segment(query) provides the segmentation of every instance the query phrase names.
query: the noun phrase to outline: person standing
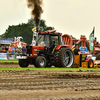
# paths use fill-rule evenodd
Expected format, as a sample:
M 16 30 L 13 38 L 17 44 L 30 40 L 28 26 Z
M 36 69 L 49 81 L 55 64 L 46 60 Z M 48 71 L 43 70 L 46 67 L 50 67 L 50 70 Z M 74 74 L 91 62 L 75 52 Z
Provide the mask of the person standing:
M 76 43 L 76 46 L 74 50 L 74 54 L 77 55 L 79 55 L 79 51 L 80 51 L 79 47 Z
M 26 54 L 26 49 L 24 45 L 22 48 L 22 53 L 25 54 Z

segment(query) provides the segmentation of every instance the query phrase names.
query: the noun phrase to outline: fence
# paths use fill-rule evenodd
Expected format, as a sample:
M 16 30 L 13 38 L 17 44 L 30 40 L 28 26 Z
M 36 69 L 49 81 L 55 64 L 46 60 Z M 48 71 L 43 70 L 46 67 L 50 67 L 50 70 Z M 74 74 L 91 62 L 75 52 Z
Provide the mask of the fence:
M 20 53 L 11 54 L 13 53 L 0 53 L 0 60 L 18 60 L 17 57 L 19 55 L 24 54 L 22 53 L 18 54 Z

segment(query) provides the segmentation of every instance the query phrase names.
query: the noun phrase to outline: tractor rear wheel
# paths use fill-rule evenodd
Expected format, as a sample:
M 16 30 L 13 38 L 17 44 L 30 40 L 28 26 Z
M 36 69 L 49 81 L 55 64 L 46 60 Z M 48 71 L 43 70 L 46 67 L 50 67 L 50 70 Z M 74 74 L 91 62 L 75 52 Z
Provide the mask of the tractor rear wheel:
M 94 67 L 94 63 L 92 59 L 90 59 L 88 63 L 88 68 L 93 68 Z
M 28 67 L 29 63 L 30 62 L 26 59 L 19 59 L 19 63 L 20 67 L 24 67 L 22 68 Z
M 40 68 L 44 68 L 46 65 L 46 60 L 44 56 L 38 56 L 36 59 L 35 63 L 35 67 Z
M 74 56 L 73 51 L 69 48 L 61 48 L 61 49 L 55 52 L 54 59 L 54 63 L 55 67 L 72 67 L 74 62 Z

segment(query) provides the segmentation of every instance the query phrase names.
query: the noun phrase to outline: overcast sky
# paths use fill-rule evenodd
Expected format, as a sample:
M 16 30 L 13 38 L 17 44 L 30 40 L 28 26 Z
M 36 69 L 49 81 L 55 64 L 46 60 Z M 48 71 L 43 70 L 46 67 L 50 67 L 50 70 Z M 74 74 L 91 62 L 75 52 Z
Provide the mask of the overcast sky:
M 41 18 L 45 20 L 47 25 L 50 26 L 54 27 L 57 31 L 62 33 L 64 34 L 68 34 L 72 35 L 77 38 L 80 38 L 80 35 L 86 35 L 87 38 L 89 38 L 89 34 L 92 32 L 94 25 L 95 27 L 95 36 L 96 36 L 98 41 L 100 41 L 100 0 L 43 0 L 43 9 L 44 11 L 41 17 Z M 20 23 L 26 23 L 31 17 L 30 9 L 27 8 L 27 5 L 26 0 L 0 0 L 0 34 L 3 34 L 10 24 L 11 25 L 17 25 Z

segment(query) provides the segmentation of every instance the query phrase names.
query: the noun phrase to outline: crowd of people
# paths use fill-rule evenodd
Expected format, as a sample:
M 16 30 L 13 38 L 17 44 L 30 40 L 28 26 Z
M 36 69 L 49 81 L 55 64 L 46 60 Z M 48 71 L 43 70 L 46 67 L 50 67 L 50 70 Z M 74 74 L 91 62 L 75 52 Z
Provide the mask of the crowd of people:
M 13 53 L 11 54 L 18 53 L 26 53 L 26 47 L 24 46 L 21 47 L 23 48 L 19 48 L 15 45 L 10 46 L 6 46 L 2 45 L 0 48 L 0 53 Z

